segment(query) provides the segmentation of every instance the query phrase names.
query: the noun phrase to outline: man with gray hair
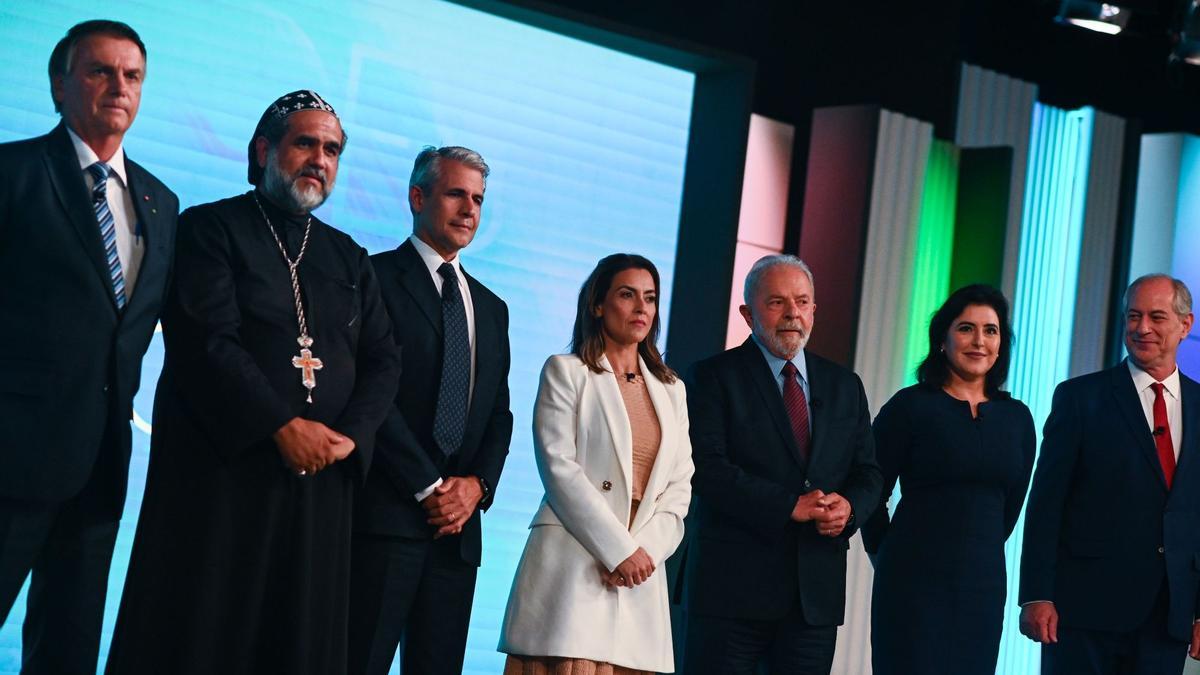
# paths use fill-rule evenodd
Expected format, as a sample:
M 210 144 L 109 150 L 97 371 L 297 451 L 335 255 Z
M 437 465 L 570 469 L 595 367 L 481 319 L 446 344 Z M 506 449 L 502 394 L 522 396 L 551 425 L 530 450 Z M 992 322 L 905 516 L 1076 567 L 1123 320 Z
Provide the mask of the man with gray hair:
M 508 311 L 504 302 L 464 270 L 459 253 L 471 243 L 479 226 L 489 168 L 479 154 L 467 148 L 453 146 L 421 150 L 410 177 L 409 202 L 413 218 L 413 234 L 395 250 L 372 256 L 402 356 L 402 370 L 394 403 L 378 435 L 375 466 L 357 500 L 353 543 L 349 674 L 387 675 L 399 643 L 404 642 L 401 670 L 406 674 L 461 673 L 478 565 L 481 561 L 481 511 L 490 507 L 508 450 L 512 427 L 507 380 L 509 368 Z
M 813 325 L 816 304 L 811 270 L 800 259 L 788 254 L 760 258 L 747 276 L 741 313 L 753 333 L 742 345 L 696 364 L 687 392 L 694 461 L 695 533 L 686 558 L 689 620 L 684 672 L 691 674 L 756 674 L 764 664 L 770 673 L 828 673 L 832 666 L 837 627 L 843 622 L 848 540 L 879 502 L 883 479 L 875 458 L 868 406 L 862 383 L 854 373 L 805 350 Z
M 1177 366 L 1177 351 L 1194 324 L 1191 293 L 1183 282 L 1162 273 L 1138 277 L 1126 290 L 1122 322 L 1128 359 L 1112 368 L 1064 381 L 1055 392 L 1027 505 L 1019 592 L 1021 633 L 1042 644 L 1042 674 L 1181 673 L 1187 653 L 1200 659 L 1200 462 L 1200 384 L 1183 374 Z

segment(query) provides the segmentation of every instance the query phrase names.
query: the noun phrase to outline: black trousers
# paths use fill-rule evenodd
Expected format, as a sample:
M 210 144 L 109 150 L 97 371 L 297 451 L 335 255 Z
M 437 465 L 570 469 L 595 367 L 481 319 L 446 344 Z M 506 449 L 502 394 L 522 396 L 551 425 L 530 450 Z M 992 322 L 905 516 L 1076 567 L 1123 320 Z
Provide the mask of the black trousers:
M 687 675 L 757 675 L 764 673 L 771 675 L 828 675 L 832 668 L 838 626 L 814 626 L 805 622 L 798 602 L 785 618 L 777 620 L 749 620 L 689 614 L 683 673 Z
M 0 499 L 0 620 L 6 620 L 27 576 L 31 576 L 23 628 L 22 675 L 94 675 L 96 671 L 110 565 L 119 524 L 119 514 L 109 509 L 97 509 L 89 494 L 90 484 L 81 495 L 60 504 L 42 504 Z
M 401 652 L 401 672 L 405 675 L 459 675 L 462 671 L 470 615 L 478 567 L 462 561 L 459 551 L 459 536 L 449 536 L 435 541 L 361 535 L 356 534 L 352 542 L 350 604 L 349 675 L 387 675 L 399 645 Z
M 1137 629 L 1127 632 L 1087 630 L 1058 626 L 1058 643 L 1042 646 L 1042 675 L 1176 675 L 1182 673 L 1189 644 L 1170 637 L 1167 632 L 1166 621 L 1168 605 L 1168 594 L 1165 579 L 1148 619 Z

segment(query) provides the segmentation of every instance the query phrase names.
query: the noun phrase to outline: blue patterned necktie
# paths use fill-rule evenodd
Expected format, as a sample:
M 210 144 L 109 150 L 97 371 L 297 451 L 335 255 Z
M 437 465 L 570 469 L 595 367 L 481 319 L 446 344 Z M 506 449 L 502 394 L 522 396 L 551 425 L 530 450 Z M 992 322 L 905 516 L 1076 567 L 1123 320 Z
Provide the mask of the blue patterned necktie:
M 437 269 L 442 278 L 443 362 L 433 431 L 434 439 L 443 453 L 448 456 L 457 450 L 463 438 L 468 405 L 468 396 L 470 373 L 470 350 L 465 309 L 455 269 L 450 263 L 444 263 Z
M 105 253 L 105 258 L 111 280 L 118 309 L 123 309 L 126 303 L 125 282 L 120 260 L 117 251 L 115 222 L 107 200 L 107 179 L 111 169 L 105 162 L 96 162 L 87 168 L 94 181 L 92 192 L 93 209 L 99 226 Z

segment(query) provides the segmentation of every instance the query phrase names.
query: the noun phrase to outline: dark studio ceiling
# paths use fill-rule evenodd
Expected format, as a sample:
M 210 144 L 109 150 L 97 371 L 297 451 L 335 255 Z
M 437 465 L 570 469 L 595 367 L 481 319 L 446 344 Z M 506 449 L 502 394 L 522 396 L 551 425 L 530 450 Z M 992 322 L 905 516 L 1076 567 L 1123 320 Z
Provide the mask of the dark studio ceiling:
M 1040 101 L 1066 108 L 1089 105 L 1140 123 L 1144 132 L 1182 131 L 1200 135 L 1200 66 L 1167 63 L 1172 46 L 1171 30 L 1185 0 L 1122 0 L 1122 6 L 1132 19 L 1123 34 L 1107 35 L 1057 23 L 1060 2 L 979 0 L 932 2 L 871 2 L 783 0 L 726 0 L 690 3 L 655 0 L 536 0 L 520 4 L 544 8 L 571 18 L 596 17 L 603 23 L 651 39 L 744 56 L 757 63 L 753 111 L 806 128 L 813 107 L 846 104 L 875 104 L 934 123 L 938 137 L 952 138 L 959 64 L 962 60 L 1038 84 Z

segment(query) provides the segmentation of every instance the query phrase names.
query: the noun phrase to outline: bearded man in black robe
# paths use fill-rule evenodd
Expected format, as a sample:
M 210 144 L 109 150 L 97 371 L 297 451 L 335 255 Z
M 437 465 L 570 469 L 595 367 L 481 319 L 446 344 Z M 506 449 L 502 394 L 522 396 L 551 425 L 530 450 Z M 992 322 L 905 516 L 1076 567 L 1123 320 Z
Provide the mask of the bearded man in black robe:
M 175 278 L 163 318 L 165 361 L 157 391 L 147 485 L 107 670 L 110 675 L 131 673 L 328 675 L 345 671 L 348 579 L 353 488 L 366 476 L 376 430 L 386 414 L 398 383 L 399 357 L 367 252 L 345 234 L 310 215 L 331 193 L 346 138 L 334 109 L 313 91 L 297 91 L 280 98 L 263 114 L 249 146 L 249 182 L 257 188 L 243 195 L 191 208 L 180 216 Z

